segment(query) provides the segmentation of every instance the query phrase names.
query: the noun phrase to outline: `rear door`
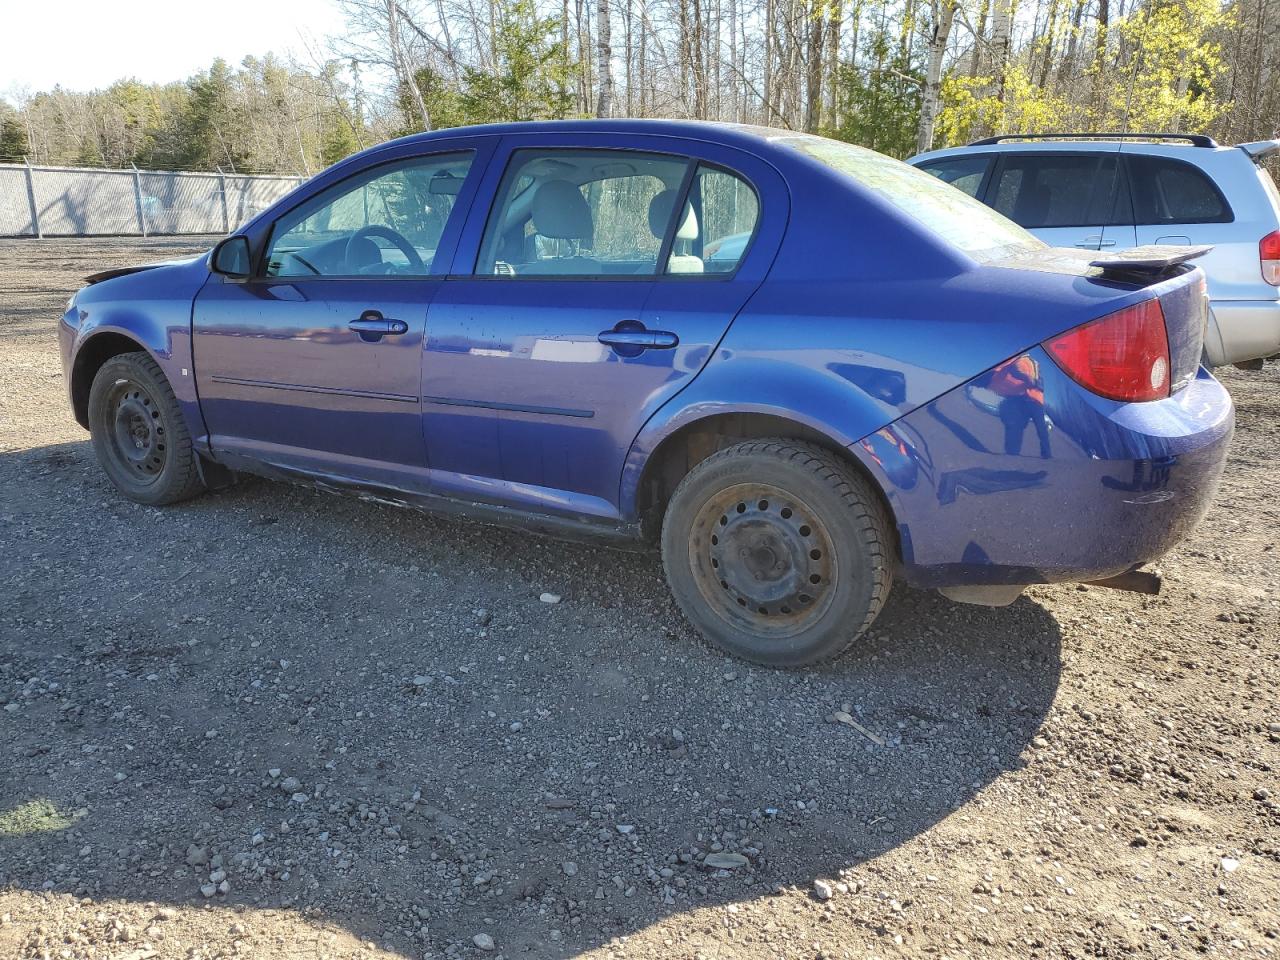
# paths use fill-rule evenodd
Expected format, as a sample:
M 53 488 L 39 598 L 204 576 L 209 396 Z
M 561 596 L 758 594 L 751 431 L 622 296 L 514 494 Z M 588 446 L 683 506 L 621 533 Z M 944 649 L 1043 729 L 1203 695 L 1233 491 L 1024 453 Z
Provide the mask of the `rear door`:
M 1050 245 L 1088 249 L 1116 249 L 1132 245 L 1132 232 L 1115 226 L 1118 191 L 1118 147 L 1102 150 L 1078 151 L 1012 151 L 1001 154 L 982 198 L 986 204 L 1030 231 Z
M 1196 165 L 1174 156 L 1126 151 L 1125 158 L 1131 184 L 1136 235 L 1138 244 L 1213 245 L 1214 249 L 1196 262 L 1206 273 L 1209 295 L 1216 300 L 1245 299 L 1274 296 L 1274 288 L 1267 289 L 1262 282 L 1258 257 L 1258 240 L 1266 231 L 1261 225 L 1251 230 L 1242 227 L 1241 218 L 1247 220 L 1255 211 L 1241 211 L 1239 217 L 1211 177 Z M 1171 148 L 1197 151 L 1202 148 Z
M 452 272 L 430 307 L 423 380 L 424 428 L 434 488 L 465 498 L 497 499 L 529 508 L 581 515 L 615 517 L 622 463 L 644 421 L 697 374 L 772 262 L 787 217 L 786 187 L 770 164 L 731 148 L 676 137 L 588 134 L 522 134 L 505 137 L 480 193 L 494 202 L 477 203 L 464 231 Z

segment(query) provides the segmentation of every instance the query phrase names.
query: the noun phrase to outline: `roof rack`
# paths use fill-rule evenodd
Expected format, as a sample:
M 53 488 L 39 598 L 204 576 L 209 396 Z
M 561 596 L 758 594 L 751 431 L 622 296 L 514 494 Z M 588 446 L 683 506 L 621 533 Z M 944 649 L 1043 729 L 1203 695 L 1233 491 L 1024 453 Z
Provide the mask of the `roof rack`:
M 1214 148 L 1218 146 L 1217 142 L 1207 135 L 1176 133 L 1140 132 L 1138 133 L 1047 133 L 994 136 L 974 141 L 968 146 L 980 146 L 995 145 L 1003 142 L 1022 140 L 1172 140 L 1185 141 L 1196 147 Z

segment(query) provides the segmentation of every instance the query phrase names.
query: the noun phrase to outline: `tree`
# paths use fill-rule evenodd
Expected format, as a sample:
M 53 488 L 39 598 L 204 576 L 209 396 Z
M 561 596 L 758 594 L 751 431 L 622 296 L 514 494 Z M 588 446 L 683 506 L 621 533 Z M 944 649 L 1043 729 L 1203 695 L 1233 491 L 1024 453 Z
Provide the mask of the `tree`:
M 568 115 L 573 99 L 566 91 L 568 78 L 576 71 L 559 39 L 559 24 L 555 18 L 539 17 L 531 0 L 518 0 L 499 11 L 493 48 L 496 62 L 492 71 L 464 68 L 462 87 L 457 100 L 461 115 L 467 123 L 564 118 Z
M 611 42 L 610 7 L 609 0 L 598 0 L 597 9 L 597 31 L 598 97 L 596 107 L 596 117 L 606 118 L 612 115 L 614 89 L 611 66 L 612 53 Z
M 927 61 L 924 76 L 924 84 L 916 140 L 916 152 L 923 152 L 932 148 L 937 114 L 940 108 L 943 61 L 956 14 L 957 0 L 931 0 L 931 26 L 927 47 Z

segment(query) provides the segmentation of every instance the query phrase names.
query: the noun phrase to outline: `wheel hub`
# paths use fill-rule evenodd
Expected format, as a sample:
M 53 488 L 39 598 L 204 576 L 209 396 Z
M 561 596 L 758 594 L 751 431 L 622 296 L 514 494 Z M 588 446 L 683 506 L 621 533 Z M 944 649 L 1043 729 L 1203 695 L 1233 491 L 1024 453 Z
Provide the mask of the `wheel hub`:
M 703 554 L 696 564 L 705 594 L 722 616 L 756 630 L 789 631 L 806 623 L 824 607 L 834 580 L 834 553 L 825 527 L 808 508 L 779 489 L 760 483 L 729 488 L 710 499 L 699 513 L 697 529 L 706 533 L 694 550 Z
M 116 383 L 112 399 L 113 414 L 111 435 L 113 451 L 120 463 L 128 468 L 139 479 L 152 479 L 163 470 L 165 456 L 164 428 L 159 408 L 147 392 L 140 385 L 127 381 Z

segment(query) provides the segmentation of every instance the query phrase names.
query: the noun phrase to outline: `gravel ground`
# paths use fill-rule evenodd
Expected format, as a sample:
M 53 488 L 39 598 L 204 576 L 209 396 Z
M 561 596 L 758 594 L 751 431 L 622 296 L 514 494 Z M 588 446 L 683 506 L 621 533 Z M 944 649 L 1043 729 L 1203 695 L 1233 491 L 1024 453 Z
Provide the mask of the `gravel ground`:
M 654 558 L 564 544 L 255 480 L 173 509 L 149 509 L 123 500 L 110 489 L 66 403 L 52 325 L 68 294 L 88 271 L 197 250 L 198 240 L 0 242 L 0 957 L 144 958 L 453 957 L 1097 957 L 1185 955 L 1275 956 L 1280 947 L 1280 703 L 1280 568 L 1275 463 L 1280 454 L 1280 368 L 1223 374 L 1238 403 L 1238 436 L 1217 505 L 1195 535 L 1163 562 L 1167 588 L 1158 599 L 1078 587 L 1039 587 L 1007 609 L 978 609 L 898 587 L 874 631 L 853 655 L 825 669 L 784 674 L 733 662 L 699 645 L 675 611 Z

